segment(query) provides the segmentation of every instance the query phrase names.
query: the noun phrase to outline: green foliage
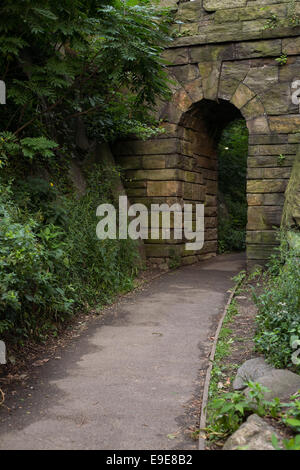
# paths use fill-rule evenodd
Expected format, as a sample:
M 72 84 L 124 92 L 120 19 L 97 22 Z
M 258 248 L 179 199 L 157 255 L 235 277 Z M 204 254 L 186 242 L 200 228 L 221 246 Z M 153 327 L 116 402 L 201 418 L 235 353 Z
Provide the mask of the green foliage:
M 296 6 L 296 1 L 294 0 L 290 0 L 288 6 L 288 18 L 290 26 L 294 27 L 299 26 L 300 20 L 298 13 L 297 15 Z
M 278 157 L 278 165 L 281 166 L 283 165 L 286 160 L 286 156 L 282 154 L 281 153 Z
M 274 60 L 281 66 L 285 65 L 287 62 L 288 58 L 286 54 L 282 54 L 282 55 Z
M 175 269 L 179 267 L 181 264 L 181 256 L 173 249 L 171 249 L 170 252 L 169 268 L 171 269 Z
M 288 409 L 287 410 L 284 415 L 283 420 L 284 423 L 289 426 L 295 431 L 299 433 L 300 433 L 300 392 L 293 397 L 293 401 L 287 405 L 286 405 Z
M 1 187 L 0 200 L 0 333 L 13 334 L 15 339 L 23 337 L 41 337 L 48 328 L 58 320 L 63 321 L 70 315 L 73 301 L 69 286 L 61 287 L 61 278 L 68 264 L 64 249 L 65 244 L 62 240 L 63 233 L 60 228 L 50 225 L 42 226 L 32 219 L 22 223 L 18 209 L 8 200 L 8 190 Z
M 295 367 L 292 363 L 292 355 L 294 351 L 291 344 L 291 336 L 300 337 L 300 262 L 298 257 L 293 251 L 289 249 L 287 242 L 283 238 L 280 249 L 272 258 L 267 272 L 265 278 L 266 283 L 262 293 L 258 295 L 254 290 L 254 298 L 259 310 L 257 318 L 257 331 L 255 339 L 256 347 L 258 351 L 262 352 L 270 363 L 279 368 L 290 367 Z
M 86 2 L 79 0 L 68 0 L 63 3 L 57 0 L 48 0 L 42 9 L 38 0 L 17 0 L 13 3 L 9 0 L 2 0 L 0 8 L 1 21 L 0 30 L 0 68 L 5 71 L 3 78 L 6 82 L 8 98 L 0 120 L 0 127 L 18 136 L 25 131 L 32 133 L 24 138 L 40 138 L 61 141 L 67 126 L 71 138 L 74 133 L 74 117 L 81 116 L 91 133 L 102 140 L 109 140 L 120 135 L 152 129 L 155 123 L 149 112 L 149 106 L 153 108 L 158 97 L 168 98 L 167 75 L 160 55 L 169 40 L 168 31 L 171 18 L 167 10 L 159 10 L 147 2 L 128 2 L 95 0 Z M 47 151 L 45 140 L 26 141 L 24 145 L 29 158 L 37 149 Z
M 270 417 L 283 422 L 286 425 L 292 428 L 296 432 L 300 432 L 300 392 L 293 396 L 291 403 L 282 403 L 277 397 L 270 401 L 264 398 L 265 394 L 269 389 L 251 381 L 247 384 L 248 388 L 247 395 L 243 392 L 232 392 L 224 393 L 218 398 L 213 400 L 210 404 L 210 418 L 207 432 L 209 439 L 213 441 L 225 438 L 234 433 L 247 418 L 251 414 L 255 413 L 262 417 Z M 299 439 L 300 433 L 292 438 L 283 440 L 283 445 L 286 450 L 299 450 Z M 275 435 L 271 438 L 275 449 L 280 450 L 281 448 Z
M 21 156 L 31 161 L 35 157 L 41 157 L 46 159 L 54 156 L 53 150 L 59 145 L 55 142 L 50 140 L 43 137 L 33 138 L 27 137 L 23 139 L 18 140 L 14 134 L 10 132 L 0 132 L 0 168 L 5 166 L 7 164 L 13 164 L 13 158 Z
M 85 196 L 78 199 L 67 176 L 72 159 L 83 162 L 89 155 L 78 144 L 79 127 L 91 142 L 112 141 L 117 138 L 134 134 L 144 139 L 161 131 L 152 116 L 156 100 L 169 97 L 166 69 L 160 55 L 170 39 L 168 31 L 171 18 L 168 10 L 159 10 L 150 1 L 90 0 L 48 0 L 42 4 L 39 0 L 2 0 L 0 7 L 0 67 L 7 91 L 7 105 L 1 107 L 0 131 L 0 334 L 19 341 L 31 337 L 42 339 L 54 331 L 78 309 L 111 301 L 117 292 L 124 292 L 132 287 L 138 259 L 136 243 L 125 240 L 101 241 L 96 238 L 96 207 L 103 202 L 113 202 L 117 170 L 99 165 L 87 175 L 88 184 Z
M 300 434 L 299 434 L 294 437 L 290 439 L 284 439 L 283 442 L 283 449 L 280 446 L 277 437 L 273 435 L 272 438 L 272 443 L 275 450 L 296 450 L 300 450 Z
M 113 188 L 119 176 L 118 169 L 100 166 L 91 169 L 87 192 L 79 201 L 74 199 L 66 201 L 67 211 L 69 215 L 67 229 L 66 247 L 71 267 L 65 275 L 76 289 L 81 301 L 102 304 L 112 299 L 117 292 L 124 292 L 130 290 L 133 286 L 133 280 L 138 268 L 138 255 L 136 243 L 130 239 L 126 240 L 99 240 L 96 236 L 96 226 L 99 221 L 96 217 L 96 208 L 103 203 L 115 203 Z
M 133 286 L 133 280 L 137 272 L 139 258 L 136 243 L 131 240 L 98 240 L 96 236 L 96 209 L 99 204 L 106 202 L 114 202 L 114 189 L 119 173 L 117 169 L 98 166 L 91 170 L 86 193 L 79 201 L 74 194 L 63 196 L 54 185 L 41 178 L 29 178 L 16 184 L 13 192 L 10 186 L 2 184 L 0 196 L 0 334 L 18 341 L 28 338 L 43 339 L 53 332 L 79 308 L 104 304 L 111 301 L 117 293 L 129 291 Z
M 247 220 L 246 178 L 248 149 L 248 131 L 244 120 L 237 120 L 232 123 L 224 130 L 218 147 L 219 165 L 219 225 L 218 230 L 219 248 L 219 252 L 237 251 L 241 251 L 245 249 L 246 228 Z
M 249 389 L 247 395 L 242 392 L 229 392 L 225 393 L 219 398 L 214 399 L 210 404 L 210 415 L 209 424 L 207 431 L 210 440 L 223 439 L 237 430 L 250 414 L 255 413 L 261 416 L 269 416 L 276 417 L 280 410 L 280 401 L 277 399 L 270 401 L 265 400 L 264 395 L 268 390 L 267 388 L 262 386 L 258 383 L 250 382 L 247 384 Z
M 219 428 L 224 426 L 216 423 L 216 415 L 215 404 L 217 404 L 217 408 L 222 403 L 217 401 L 224 393 L 223 389 L 223 383 L 227 381 L 228 367 L 224 365 L 224 359 L 230 355 L 232 351 L 232 345 L 233 341 L 232 336 L 232 331 L 230 326 L 235 316 L 239 314 L 236 302 L 234 299 L 228 308 L 218 340 L 215 355 L 213 366 L 211 373 L 209 392 L 209 400 L 207 412 L 207 420 L 208 426 L 207 431 L 210 440 L 220 439 L 223 434 L 224 428 L 222 432 Z M 240 284 L 241 280 L 240 276 L 236 283 Z M 235 371 L 234 364 L 229 368 Z M 231 421 L 230 416 L 228 421 Z M 220 388 L 221 383 L 222 387 Z
M 300 433 L 300 391 L 291 398 L 293 400 L 289 403 L 285 403 L 280 406 L 286 410 L 281 414 L 281 418 L 284 424 L 291 428 L 295 432 Z M 296 434 L 295 436 L 290 439 L 283 439 L 283 448 L 286 450 L 300 450 L 300 434 Z M 273 438 L 273 445 L 276 450 L 281 450 L 281 447 L 279 445 L 278 440 L 275 435 Z
M 274 29 L 280 27 L 287 27 L 289 26 L 293 28 L 298 26 L 300 22 L 300 18 L 297 12 L 296 5 L 296 0 L 289 0 L 289 1 L 287 5 L 287 13 L 286 17 L 281 18 L 274 14 L 271 15 L 264 26 L 264 29 Z M 261 10 L 265 10 L 269 7 L 262 7 Z

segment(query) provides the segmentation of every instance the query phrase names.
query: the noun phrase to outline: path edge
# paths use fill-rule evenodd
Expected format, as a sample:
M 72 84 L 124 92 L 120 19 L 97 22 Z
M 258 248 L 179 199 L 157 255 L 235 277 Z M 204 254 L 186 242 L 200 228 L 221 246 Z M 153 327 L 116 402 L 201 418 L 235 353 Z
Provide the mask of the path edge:
M 217 329 L 215 335 L 213 344 L 209 358 L 209 365 L 207 370 L 206 375 L 203 392 L 201 409 L 199 431 L 200 429 L 199 436 L 198 450 L 202 451 L 206 450 L 205 447 L 206 440 L 202 431 L 206 426 L 207 406 L 211 376 L 216 349 L 222 327 L 230 305 L 233 299 L 239 285 L 238 282 L 233 288 L 225 306 L 223 312 L 219 321 Z

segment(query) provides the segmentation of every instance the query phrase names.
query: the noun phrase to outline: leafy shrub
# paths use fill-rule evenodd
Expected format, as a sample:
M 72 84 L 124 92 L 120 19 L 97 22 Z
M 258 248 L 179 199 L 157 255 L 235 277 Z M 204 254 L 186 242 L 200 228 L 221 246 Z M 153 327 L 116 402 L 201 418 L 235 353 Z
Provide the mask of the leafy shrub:
M 292 355 L 294 351 L 291 344 L 291 340 L 292 336 L 300 338 L 300 260 L 293 251 L 288 248 L 287 243 L 283 240 L 280 250 L 277 254 L 273 256 L 266 277 L 266 285 L 262 293 L 258 296 L 254 291 L 254 298 L 258 307 L 259 311 L 257 318 L 257 330 L 255 341 L 257 350 L 263 353 L 271 364 L 278 368 L 283 367 L 292 367 Z
M 130 239 L 124 240 L 99 240 L 96 236 L 96 226 L 99 221 L 96 217 L 96 208 L 103 203 L 115 203 L 113 189 L 119 176 L 117 169 L 98 165 L 94 167 L 90 173 L 87 192 L 80 200 L 71 199 L 66 201 L 68 215 L 68 231 L 66 241 L 66 248 L 70 260 L 71 268 L 66 275 L 74 286 L 82 299 L 92 303 L 98 302 L 102 303 L 108 301 L 118 292 L 126 291 L 132 288 L 132 283 L 138 268 L 139 257 L 136 243 Z
M 66 268 L 68 261 L 64 253 L 64 244 L 62 240 L 62 230 L 52 225 L 42 226 L 32 219 L 22 222 L 19 212 L 7 199 L 7 192 L 0 194 L 0 333 L 13 334 L 16 338 L 32 336 L 41 337 L 46 330 L 57 321 L 62 321 L 70 314 L 73 300 L 68 289 L 61 287 L 60 275 Z
M 276 398 L 271 401 L 265 400 L 264 395 L 269 390 L 261 385 L 250 381 L 248 384 L 249 390 L 247 395 L 242 392 L 237 391 L 224 393 L 222 397 L 214 399 L 209 405 L 209 422 L 207 430 L 210 440 L 223 439 L 237 430 L 250 414 L 255 413 L 261 416 L 269 415 L 273 417 L 277 417 L 281 406 L 280 401 Z
M 109 141 L 135 133 L 143 139 L 159 132 L 158 124 L 153 115 L 157 99 L 168 99 L 170 93 L 165 63 L 160 55 L 171 39 L 169 35 L 170 11 L 158 9 L 150 0 L 95 0 L 86 2 L 49 0 L 42 8 L 38 0 L 22 0 L 2 0 L 0 8 L 0 69 L 4 70 L 7 89 L 7 105 L 1 108 L 0 132 L 0 334 L 14 335 L 18 340 L 25 337 L 43 337 L 77 308 L 111 300 L 116 293 L 130 289 L 137 269 L 137 246 L 130 240 L 97 240 L 96 235 L 96 207 L 103 202 L 114 202 L 114 169 L 109 170 L 99 167 L 90 178 L 86 195 L 80 199 L 76 198 L 67 176 L 71 158 L 87 162 L 89 156 L 79 143 L 83 133 L 91 143 Z
M 114 203 L 115 189 L 119 179 L 119 172 L 116 168 L 97 165 L 89 173 L 86 195 L 79 199 L 72 193 L 68 196 L 61 194 L 58 188 L 41 178 L 30 177 L 14 185 L 14 191 L 2 183 L 0 195 L 0 334 L 14 334 L 16 340 L 28 337 L 42 338 L 72 314 L 76 308 L 91 306 L 108 302 L 118 293 L 130 290 L 139 265 L 139 257 L 136 243 L 131 240 L 99 240 L 96 236 L 96 209 L 100 203 Z M 50 221 L 55 220 L 55 225 Z

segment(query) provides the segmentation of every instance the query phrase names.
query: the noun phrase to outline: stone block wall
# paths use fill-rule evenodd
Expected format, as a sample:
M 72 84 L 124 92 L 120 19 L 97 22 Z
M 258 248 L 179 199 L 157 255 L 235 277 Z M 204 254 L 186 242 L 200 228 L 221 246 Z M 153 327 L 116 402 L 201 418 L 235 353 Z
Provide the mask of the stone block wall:
M 114 151 L 117 161 L 126 169 L 128 194 L 133 202 L 142 202 L 149 206 L 152 202 L 169 203 L 191 201 L 205 203 L 206 242 L 203 251 L 196 253 L 185 253 L 183 241 L 148 241 L 146 248 L 148 256 L 155 259 L 158 264 L 173 256 L 181 256 L 183 263 L 193 262 L 216 253 L 217 241 L 217 160 L 216 149 L 219 132 L 224 125 L 240 113 L 246 121 L 249 131 L 249 146 L 247 191 L 248 203 L 247 249 L 249 264 L 263 263 L 270 255 L 276 243 L 275 229 L 280 225 L 285 190 L 287 186 L 300 137 L 300 122 L 299 105 L 292 102 L 292 82 L 300 79 L 300 28 L 291 26 L 288 19 L 290 1 L 260 0 L 197 0 L 193 2 L 177 2 L 165 0 L 173 5 L 182 24 L 174 25 L 178 36 L 164 53 L 172 83 L 173 98 L 169 103 L 160 103 L 155 113 L 163 122 L 165 133 L 154 139 L 143 142 L 134 140 L 116 144 Z M 300 2 L 295 2 L 295 9 L 300 15 Z M 283 55 L 284 61 L 275 60 Z

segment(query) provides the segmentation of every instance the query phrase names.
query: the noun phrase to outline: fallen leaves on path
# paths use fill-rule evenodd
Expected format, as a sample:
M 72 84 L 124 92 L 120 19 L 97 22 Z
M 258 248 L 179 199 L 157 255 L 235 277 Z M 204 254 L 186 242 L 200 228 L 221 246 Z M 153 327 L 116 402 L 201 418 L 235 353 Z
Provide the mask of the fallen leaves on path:
M 32 364 L 34 367 L 38 367 L 43 365 L 43 364 L 48 362 L 51 359 L 47 358 L 46 359 L 38 360 Z

